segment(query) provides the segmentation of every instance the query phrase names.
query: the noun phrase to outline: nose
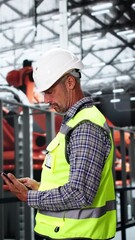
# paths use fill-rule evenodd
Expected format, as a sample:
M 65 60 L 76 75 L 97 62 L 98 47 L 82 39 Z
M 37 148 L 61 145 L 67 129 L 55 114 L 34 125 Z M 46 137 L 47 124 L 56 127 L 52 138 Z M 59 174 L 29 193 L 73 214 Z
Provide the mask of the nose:
M 50 97 L 47 93 L 45 94 L 44 95 L 44 102 L 47 103 L 51 103 L 51 101 Z

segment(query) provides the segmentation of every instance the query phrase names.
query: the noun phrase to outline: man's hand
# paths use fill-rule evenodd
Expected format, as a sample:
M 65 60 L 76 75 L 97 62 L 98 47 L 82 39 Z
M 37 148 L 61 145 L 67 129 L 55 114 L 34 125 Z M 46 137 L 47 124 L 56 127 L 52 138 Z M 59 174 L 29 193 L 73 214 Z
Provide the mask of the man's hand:
M 17 179 L 16 179 L 14 175 L 10 173 L 7 174 L 8 178 L 5 176 L 3 175 L 5 174 L 1 174 L 1 176 L 9 188 L 9 189 L 11 192 L 13 194 L 19 199 L 22 201 L 26 202 L 27 200 L 28 188 L 22 183 Z
M 38 182 L 35 180 L 28 177 L 23 178 L 17 179 L 27 187 L 32 190 L 38 190 L 40 183 L 41 182 Z

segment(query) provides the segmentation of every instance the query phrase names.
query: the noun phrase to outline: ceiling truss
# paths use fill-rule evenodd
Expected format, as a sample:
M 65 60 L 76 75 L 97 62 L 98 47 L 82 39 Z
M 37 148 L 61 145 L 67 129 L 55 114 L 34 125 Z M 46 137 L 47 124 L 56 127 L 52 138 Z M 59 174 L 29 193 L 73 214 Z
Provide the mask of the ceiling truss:
M 85 67 L 82 74 L 82 87 L 93 93 L 100 90 L 106 92 L 111 91 L 114 86 L 124 87 L 126 91 L 131 92 L 135 91 L 135 1 L 131 0 L 118 0 L 108 1 L 86 0 L 67 0 L 67 10 L 70 14 L 68 18 L 68 34 L 69 48 L 77 54 L 83 60 Z M 1 43 L 0 51 L 2 62 L 0 66 L 1 70 L 0 76 L 3 80 L 6 75 L 6 70 L 9 71 L 14 68 L 20 68 L 24 58 L 30 58 L 33 56 L 33 61 L 36 59 L 32 54 L 26 55 L 25 52 L 33 48 L 36 52 L 46 50 L 52 46 L 59 45 L 59 23 L 58 19 L 53 19 L 54 16 L 59 14 L 59 1 L 40 0 L 30 1 L 22 0 L 22 9 L 17 0 L 12 1 L 8 0 L 4 1 L 0 1 L 0 13 L 1 17 L 0 32 L 0 39 Z M 112 5 L 105 14 L 100 14 L 92 9 L 95 5 L 99 6 L 102 3 L 111 3 Z M 22 30 L 15 27 L 17 23 L 26 20 L 31 20 L 34 28 Z M 9 56 L 13 55 L 13 57 L 5 58 L 3 57 L 5 53 Z

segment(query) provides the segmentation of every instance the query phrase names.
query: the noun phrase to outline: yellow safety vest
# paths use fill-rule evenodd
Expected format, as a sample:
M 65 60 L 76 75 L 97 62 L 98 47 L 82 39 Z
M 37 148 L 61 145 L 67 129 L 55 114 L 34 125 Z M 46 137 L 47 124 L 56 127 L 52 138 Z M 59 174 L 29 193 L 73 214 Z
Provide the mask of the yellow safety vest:
M 106 239 L 111 238 L 115 235 L 116 229 L 116 210 L 115 197 L 114 184 L 112 172 L 113 154 L 113 141 L 112 143 L 112 147 L 109 155 L 106 161 L 102 172 L 101 181 L 96 195 L 92 205 L 86 208 L 61 211 L 56 212 L 52 211 L 41 210 L 37 212 L 36 218 L 36 222 L 35 231 L 40 234 L 44 236 L 48 236 L 55 239 L 82 238 L 99 239 Z M 104 128 L 110 136 L 112 142 L 110 131 L 107 125 L 104 117 L 94 105 L 93 107 L 84 109 L 79 112 L 63 127 L 61 127 L 60 131 L 47 147 L 47 151 L 50 152 L 46 156 L 43 166 L 41 178 L 41 183 L 39 191 L 43 191 L 55 188 L 62 186 L 67 183 L 69 178 L 70 166 L 67 160 L 65 155 L 66 149 L 66 137 L 67 133 L 75 127 L 79 123 L 83 121 L 88 120 Z

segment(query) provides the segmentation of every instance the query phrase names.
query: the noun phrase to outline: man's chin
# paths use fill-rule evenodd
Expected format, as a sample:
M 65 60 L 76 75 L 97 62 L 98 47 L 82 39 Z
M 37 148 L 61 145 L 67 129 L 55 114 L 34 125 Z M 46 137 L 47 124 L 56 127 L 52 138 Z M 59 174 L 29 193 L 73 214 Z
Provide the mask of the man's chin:
M 55 105 L 51 105 L 51 108 L 55 110 L 56 112 L 61 114 L 67 112 L 65 110 L 60 108 L 59 106 Z

